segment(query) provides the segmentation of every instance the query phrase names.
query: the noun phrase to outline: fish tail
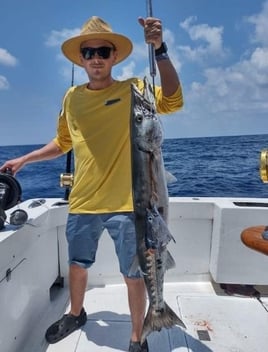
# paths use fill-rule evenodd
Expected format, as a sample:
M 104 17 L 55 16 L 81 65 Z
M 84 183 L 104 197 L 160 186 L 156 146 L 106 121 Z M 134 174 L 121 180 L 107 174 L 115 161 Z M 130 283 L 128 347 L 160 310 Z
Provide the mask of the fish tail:
M 163 327 L 166 328 L 170 328 L 176 325 L 178 325 L 184 328 L 186 328 L 185 324 L 183 322 L 172 309 L 168 306 L 166 302 L 164 302 L 164 308 L 159 311 L 155 311 L 151 305 L 150 305 L 144 321 L 144 322 L 141 339 L 141 345 L 145 340 L 146 338 L 151 332 L 156 331 L 160 331 Z

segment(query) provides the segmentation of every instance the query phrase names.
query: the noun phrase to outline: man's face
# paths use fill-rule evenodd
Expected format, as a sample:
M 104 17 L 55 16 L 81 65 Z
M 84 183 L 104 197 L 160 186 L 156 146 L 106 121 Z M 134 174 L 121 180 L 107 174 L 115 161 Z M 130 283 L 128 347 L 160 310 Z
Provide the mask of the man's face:
M 81 50 L 80 57 L 81 63 L 85 69 L 88 75 L 91 80 L 100 80 L 110 75 L 112 67 L 114 64 L 117 56 L 117 52 L 113 46 L 113 44 L 105 40 L 93 39 L 95 40 L 90 40 L 86 41 L 81 44 Z

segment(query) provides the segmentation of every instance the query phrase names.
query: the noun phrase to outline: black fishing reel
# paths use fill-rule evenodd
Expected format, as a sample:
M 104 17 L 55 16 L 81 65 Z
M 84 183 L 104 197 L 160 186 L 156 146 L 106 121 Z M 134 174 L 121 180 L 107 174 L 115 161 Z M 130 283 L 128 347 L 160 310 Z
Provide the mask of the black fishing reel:
M 11 208 L 17 204 L 21 201 L 21 196 L 22 192 L 21 187 L 19 183 L 12 174 L 11 169 L 6 169 L 4 173 L 0 173 L 0 230 L 3 228 L 7 218 L 5 211 Z M 26 222 L 28 217 L 26 212 L 22 209 L 18 209 L 11 213 L 9 222 L 14 225 L 21 225 Z

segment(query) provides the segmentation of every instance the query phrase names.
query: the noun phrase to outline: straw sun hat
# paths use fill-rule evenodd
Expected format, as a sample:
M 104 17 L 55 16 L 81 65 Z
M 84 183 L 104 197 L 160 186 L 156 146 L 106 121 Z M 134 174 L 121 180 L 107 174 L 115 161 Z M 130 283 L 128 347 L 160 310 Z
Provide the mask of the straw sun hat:
M 62 49 L 63 53 L 69 60 L 78 65 L 81 66 L 80 55 L 80 49 L 82 42 L 93 39 L 100 39 L 105 40 L 113 44 L 117 51 L 117 58 L 115 64 L 119 63 L 127 57 L 131 53 L 132 49 L 132 42 L 126 37 L 120 34 L 114 33 L 111 28 L 109 24 L 104 21 L 99 17 L 93 16 L 85 23 L 81 30 L 80 35 L 71 38 L 65 41 L 62 45 Z

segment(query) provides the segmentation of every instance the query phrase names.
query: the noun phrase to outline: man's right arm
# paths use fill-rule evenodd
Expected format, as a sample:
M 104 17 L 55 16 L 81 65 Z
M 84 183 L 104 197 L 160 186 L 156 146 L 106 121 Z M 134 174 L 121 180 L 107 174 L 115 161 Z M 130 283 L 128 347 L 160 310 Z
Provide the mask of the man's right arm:
M 53 159 L 63 155 L 62 151 L 54 141 L 53 140 L 41 148 L 33 151 L 20 157 L 7 161 L 0 167 L 0 172 L 5 172 L 6 169 L 10 169 L 13 175 L 14 175 L 22 168 L 27 164 L 35 162 Z

